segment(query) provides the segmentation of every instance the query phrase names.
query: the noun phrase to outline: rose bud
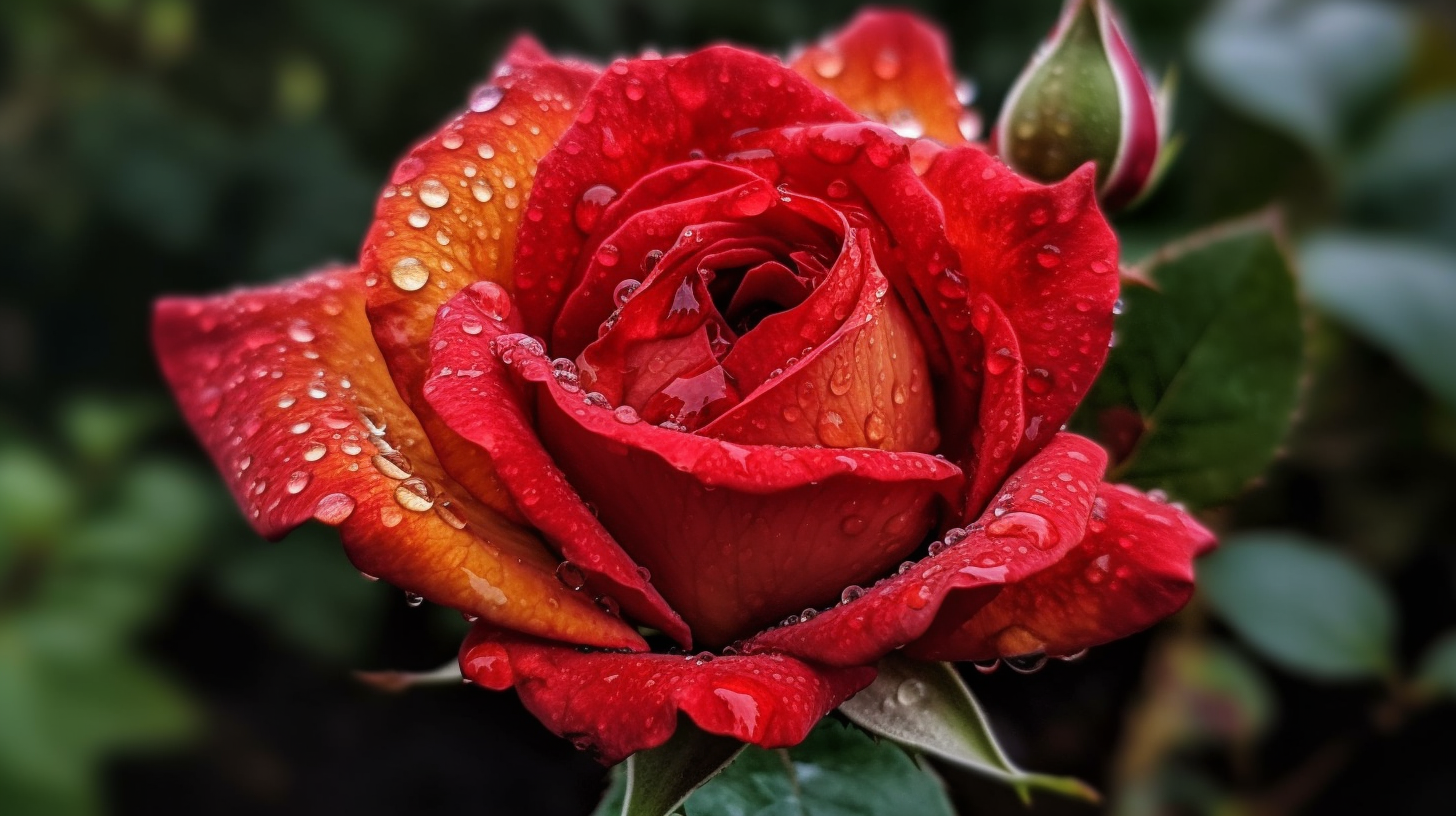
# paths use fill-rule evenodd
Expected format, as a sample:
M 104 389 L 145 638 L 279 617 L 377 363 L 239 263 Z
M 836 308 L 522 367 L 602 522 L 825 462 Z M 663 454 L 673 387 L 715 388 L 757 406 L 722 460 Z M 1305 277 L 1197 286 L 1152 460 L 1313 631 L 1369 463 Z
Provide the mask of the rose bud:
M 1055 28 L 1017 80 L 1005 101 L 992 139 L 1000 156 L 1013 168 L 1033 178 L 1049 182 L 1063 179 L 1087 161 L 1096 164 L 1098 196 L 1108 210 L 1122 209 L 1150 193 L 1174 152 L 1165 143 L 1169 84 L 1163 94 L 1155 94 L 1120 31 L 1111 3 L 1101 0 L 1068 0 Z
M 797 744 L 824 715 L 874 680 L 877 660 L 898 649 L 921 659 L 1040 663 L 1137 632 L 1179 608 L 1192 593 L 1192 560 L 1213 537 L 1181 509 L 1106 480 L 1107 454 L 1094 442 L 1061 430 L 1106 361 L 1119 285 L 1117 240 L 1097 204 L 1090 165 L 1049 186 L 1019 176 L 981 146 L 957 141 L 964 116 L 942 34 L 907 13 L 870 12 L 791 62 L 723 45 L 684 55 L 619 60 L 604 68 L 554 59 L 532 41 L 519 41 L 459 115 L 402 157 L 381 193 L 357 264 L 258 289 L 159 302 L 153 328 L 159 363 L 187 418 L 257 532 L 274 539 L 312 518 L 336 527 L 356 568 L 476 621 L 459 657 L 464 676 L 486 689 L 516 688 L 524 705 L 550 728 L 609 763 L 667 741 L 684 714 L 704 730 L 770 748 Z

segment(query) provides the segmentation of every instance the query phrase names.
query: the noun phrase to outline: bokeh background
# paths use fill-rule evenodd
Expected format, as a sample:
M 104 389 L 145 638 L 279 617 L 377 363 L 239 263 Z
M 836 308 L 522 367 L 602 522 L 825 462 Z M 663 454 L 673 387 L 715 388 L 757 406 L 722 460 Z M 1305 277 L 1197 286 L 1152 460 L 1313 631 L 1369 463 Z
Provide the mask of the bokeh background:
M 355 669 L 431 669 L 451 659 L 465 624 L 446 609 L 408 608 L 395 589 L 361 580 L 323 527 L 268 545 L 249 532 L 169 401 L 147 348 L 149 304 L 159 293 L 211 291 L 352 258 L 394 158 L 458 107 L 513 33 L 529 29 L 553 49 L 599 58 L 652 46 L 674 50 L 723 39 L 781 51 L 847 20 L 858 4 L 844 0 L 415 0 L 7 0 L 0 4 L 0 672 L 0 814 L 587 813 L 603 789 L 603 770 L 539 727 L 511 696 L 448 685 L 388 694 L 355 679 Z M 1182 156 L 1159 194 L 1117 222 L 1131 256 L 1193 229 L 1279 205 L 1299 260 L 1309 350 L 1302 408 L 1282 454 L 1240 499 L 1206 514 L 1231 540 L 1189 610 L 1153 631 L 1031 675 L 970 676 L 1012 756 L 1028 768 L 1083 777 L 1107 794 L 1106 811 L 1121 814 L 1456 813 L 1456 796 L 1456 452 L 1456 19 L 1446 3 L 1125 0 L 1121 5 L 1146 65 L 1179 70 Z M 1002 3 L 913 3 L 944 24 L 987 119 L 1058 12 L 1055 0 Z M 1023 812 L 1009 791 L 964 773 L 942 771 L 964 814 Z M 1045 799 L 1032 813 L 1090 813 L 1091 806 Z

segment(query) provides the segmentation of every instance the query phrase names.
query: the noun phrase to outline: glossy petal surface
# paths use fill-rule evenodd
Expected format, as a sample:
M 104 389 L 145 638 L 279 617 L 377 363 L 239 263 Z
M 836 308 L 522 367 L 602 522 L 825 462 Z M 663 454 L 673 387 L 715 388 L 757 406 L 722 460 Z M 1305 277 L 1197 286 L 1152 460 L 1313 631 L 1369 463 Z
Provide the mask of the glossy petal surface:
M 507 376 L 508 364 L 490 351 L 491 344 L 520 323 L 503 289 L 495 283 L 481 282 L 466 290 L 441 311 L 432 340 L 432 375 L 423 392 L 453 429 L 498 461 L 500 475 L 531 524 L 550 540 L 566 560 L 557 573 L 574 590 L 587 590 L 580 596 L 599 599 L 608 606 L 616 605 L 640 622 L 657 628 L 685 644 L 691 642 L 687 628 L 595 517 L 550 458 L 536 436 L 530 416 L 530 398 Z
M 770 748 L 799 744 L 820 719 L 874 679 L 873 667 L 819 668 L 784 655 L 696 657 L 680 655 L 589 652 L 477 627 L 463 645 L 460 658 L 464 676 L 493 690 L 515 686 L 525 706 L 551 730 L 610 765 L 637 751 L 664 744 L 677 727 L 679 713 L 689 716 L 702 730 Z
M 946 604 L 930 631 L 906 649 L 912 656 L 937 660 L 985 660 L 1039 651 L 1062 657 L 1139 632 L 1180 609 L 1193 592 L 1193 559 L 1213 546 L 1213 535 L 1183 511 L 1126 486 L 1102 484 L 1096 494 L 1084 539 L 1057 564 L 1003 591 L 987 605 L 977 608 L 963 607 L 954 599 Z
M 554 576 L 555 561 L 533 537 L 470 497 L 440 467 L 431 443 L 394 387 L 369 328 L 355 270 L 341 269 L 278 285 L 208 298 L 170 298 L 157 304 L 152 332 L 164 372 L 187 419 L 227 481 L 240 507 L 260 534 L 275 539 L 312 517 L 339 527 L 349 556 L 360 570 L 430 599 L 507 627 L 572 642 L 617 647 L 640 647 L 636 632 L 563 587 Z
M 516 234 L 539 162 L 577 115 L 582 98 L 596 74 L 584 66 L 551 61 L 534 41 L 523 39 L 514 44 L 494 79 L 472 92 L 466 110 L 403 157 L 377 204 L 376 217 L 361 252 L 361 272 L 368 291 L 368 309 L 373 332 L 398 387 L 432 439 L 446 469 L 473 494 L 502 513 L 519 518 L 495 476 L 491 461 L 477 448 L 454 437 L 420 396 L 428 355 L 428 339 L 437 309 L 468 284 L 485 279 L 510 288 Z
M 919 542 L 934 518 L 934 499 L 960 493 L 960 470 L 930 455 L 861 449 L 797 448 L 740 445 L 655 426 L 592 402 L 557 379 L 535 341 L 494 336 L 497 353 L 509 342 L 511 376 L 529 386 L 537 402 L 537 431 L 570 485 L 598 508 L 602 523 L 635 559 L 651 571 L 652 582 L 690 625 L 698 643 L 720 645 L 805 606 L 831 601 L 847 583 L 872 577 L 900 559 Z M 484 385 L 457 390 L 452 397 L 433 396 L 458 432 L 490 448 L 512 431 L 500 424 L 500 410 Z M 471 363 L 465 380 L 501 376 L 489 359 L 492 334 L 501 328 L 477 311 L 468 294 L 451 303 L 452 313 L 479 320 L 485 331 L 440 336 L 436 343 L 458 344 Z M 540 480 L 559 478 L 533 465 L 502 469 L 502 474 L 515 495 L 546 495 Z M 458 368 L 436 375 L 437 382 L 462 379 Z
M 945 209 L 947 235 L 959 252 L 971 292 L 988 295 L 1001 308 L 1018 342 L 1020 358 L 1016 364 L 1024 371 L 1023 426 L 986 439 L 985 444 L 1007 444 L 1016 448 L 1011 467 L 1029 458 L 1069 418 L 1105 362 L 1113 326 L 1113 309 L 1119 289 L 1117 239 L 1096 205 L 1093 166 L 1087 165 L 1059 184 L 1042 185 L 1018 176 L 980 148 L 970 147 L 945 151 L 924 178 Z M 999 481 L 1002 473 L 977 474 L 977 480 Z
M 915 640 L 928 630 L 949 599 L 955 598 L 959 609 L 975 609 L 993 600 L 1000 591 L 1055 565 L 1082 540 L 1100 478 L 1106 465 L 1106 453 L 1087 439 L 1063 432 L 1008 479 L 993 509 L 972 526 L 963 540 L 908 566 L 896 575 L 809 620 L 767 631 L 749 640 L 745 647 L 751 652 L 777 651 L 829 665 L 848 666 L 871 663 L 890 651 Z
M 528 332 L 546 337 L 565 299 L 605 244 L 604 230 L 577 217 L 578 206 L 593 189 L 624 191 L 656 169 L 702 157 L 717 158 L 726 154 L 733 136 L 739 132 L 809 122 L 851 121 L 857 118 L 853 112 L 774 60 L 738 49 L 718 46 L 683 57 L 615 62 L 593 87 L 575 124 L 561 137 L 557 149 L 542 161 L 536 185 L 517 244 L 515 279 Z

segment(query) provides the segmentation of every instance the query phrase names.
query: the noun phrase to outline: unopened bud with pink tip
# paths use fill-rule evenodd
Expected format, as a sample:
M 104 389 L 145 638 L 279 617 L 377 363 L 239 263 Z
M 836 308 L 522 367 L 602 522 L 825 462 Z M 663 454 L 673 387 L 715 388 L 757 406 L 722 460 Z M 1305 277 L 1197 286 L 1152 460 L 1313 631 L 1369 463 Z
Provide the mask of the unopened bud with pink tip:
M 992 141 L 1001 157 L 1018 172 L 1046 182 L 1061 180 L 1087 161 L 1096 162 L 1099 199 L 1108 210 L 1122 209 L 1145 195 L 1154 186 L 1172 153 L 1165 141 L 1167 99 L 1155 94 L 1122 35 L 1110 4 L 1104 0 L 1068 0 L 1048 41 L 1040 49 L 1015 83 L 1002 110 Z

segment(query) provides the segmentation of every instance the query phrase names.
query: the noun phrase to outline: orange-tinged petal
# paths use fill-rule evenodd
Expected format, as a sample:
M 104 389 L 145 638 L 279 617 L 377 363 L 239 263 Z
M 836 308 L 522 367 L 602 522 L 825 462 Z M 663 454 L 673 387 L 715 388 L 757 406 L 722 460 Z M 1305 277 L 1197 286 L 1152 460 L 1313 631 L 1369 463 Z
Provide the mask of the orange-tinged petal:
M 928 136 L 949 144 L 960 144 L 979 136 L 980 120 L 975 111 L 964 107 L 959 97 L 946 38 L 933 24 L 907 11 L 867 10 L 858 15 L 844 30 L 807 49 L 792 62 L 793 69 L 867 117 L 890 125 L 905 136 Z
M 361 272 L 368 290 L 368 310 L 376 339 L 398 387 L 434 442 L 444 468 L 480 500 L 512 518 L 521 519 L 496 477 L 491 461 L 478 447 L 465 443 L 446 427 L 420 395 L 428 357 L 428 340 L 438 308 L 465 286 L 485 279 L 512 288 L 511 270 L 517 229 L 539 160 L 573 120 L 595 72 L 581 64 L 552 62 L 533 41 L 522 39 L 512 46 L 495 78 L 472 92 L 467 110 L 402 158 L 377 204 L 376 216 L 361 253 Z
M 185 416 L 222 473 L 244 513 L 261 535 L 276 539 L 311 517 L 339 527 L 350 558 L 360 570 L 432 600 L 509 628 L 549 638 L 606 647 L 643 647 L 634 630 L 555 579 L 556 561 L 530 533 L 505 520 L 472 497 L 443 470 L 419 422 L 398 395 L 370 331 L 356 270 L 338 269 L 280 285 L 205 298 L 169 298 L 157 303 L 153 328 L 158 357 Z

